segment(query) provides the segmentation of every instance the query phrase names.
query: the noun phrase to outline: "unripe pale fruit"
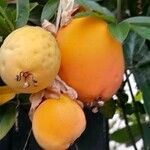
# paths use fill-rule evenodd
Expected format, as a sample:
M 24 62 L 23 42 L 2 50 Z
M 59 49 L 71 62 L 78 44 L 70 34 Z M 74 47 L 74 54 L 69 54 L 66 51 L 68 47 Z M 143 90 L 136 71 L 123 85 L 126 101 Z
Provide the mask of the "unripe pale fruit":
M 67 97 L 62 95 L 59 99 L 49 99 L 44 101 L 36 110 L 33 116 L 32 126 L 34 135 L 36 140 L 41 147 L 46 150 L 66 150 L 81 134 L 84 130 L 86 125 L 86 122 L 84 113 L 79 105 L 73 100 Z
M 4 82 L 11 88 L 15 91 L 17 92 L 24 93 L 34 93 L 39 91 L 45 88 L 51 84 L 56 76 L 58 72 L 60 65 L 60 52 L 58 48 L 57 43 L 54 37 L 51 33 L 46 31 L 40 27 L 26 26 L 13 31 L 8 37 L 7 37 L 1 47 L 0 52 L 0 75 Z
M 79 95 L 79 99 L 85 102 L 90 102 L 99 98 L 105 101 L 112 97 L 119 88 L 123 78 L 124 68 L 124 61 L 122 47 L 121 43 L 114 39 L 111 35 L 108 30 L 108 24 L 103 20 L 99 18 L 93 17 L 85 17 L 73 19 L 71 23 L 66 26 L 61 28 L 58 32 L 57 37 L 59 47 L 61 51 L 62 57 L 61 65 L 59 75 L 67 84 L 71 86 L 77 91 Z

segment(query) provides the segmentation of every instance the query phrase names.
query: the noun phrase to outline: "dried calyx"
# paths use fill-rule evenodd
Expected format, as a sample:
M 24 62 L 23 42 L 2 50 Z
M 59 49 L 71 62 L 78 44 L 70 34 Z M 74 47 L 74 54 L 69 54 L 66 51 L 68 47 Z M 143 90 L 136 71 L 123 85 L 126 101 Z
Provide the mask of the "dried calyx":
M 44 20 L 42 24 L 42 28 L 50 32 L 54 35 L 55 35 L 60 27 L 65 26 L 72 20 L 72 13 L 73 15 L 75 11 L 76 12 L 79 8 L 79 5 L 74 3 L 74 0 L 60 0 L 59 6 L 58 9 L 56 21 L 56 25 L 52 23 L 47 20 Z
M 33 85 L 33 86 L 37 86 L 37 81 L 34 77 L 34 76 L 31 72 L 27 71 L 22 71 L 17 75 L 16 76 L 16 81 L 20 82 L 18 81 L 24 80 L 23 88 L 25 88 L 29 87 Z
M 83 103 L 75 99 L 79 98 L 77 93 L 73 88 L 69 86 L 62 80 L 61 79 L 59 76 L 57 76 L 54 81 L 52 85 L 43 90 L 33 94 L 30 97 L 31 107 L 29 113 L 29 115 L 32 121 L 32 117 L 34 112 L 41 102 L 45 100 L 50 98 L 55 99 L 59 99 L 60 95 L 63 94 L 67 95 L 69 97 L 73 100 L 74 100 L 78 101 L 76 102 L 83 108 Z

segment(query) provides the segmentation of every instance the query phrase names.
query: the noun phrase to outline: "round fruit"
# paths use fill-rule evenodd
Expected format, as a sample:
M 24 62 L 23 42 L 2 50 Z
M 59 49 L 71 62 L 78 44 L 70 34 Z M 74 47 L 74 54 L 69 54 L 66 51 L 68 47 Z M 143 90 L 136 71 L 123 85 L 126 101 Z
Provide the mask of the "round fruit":
M 33 120 L 32 125 L 33 131 L 35 138 L 39 144 L 43 149 L 50 150 L 66 150 L 70 145 L 72 143 L 79 137 L 84 130 L 86 125 L 86 122 L 84 113 L 81 108 L 75 101 L 70 99 L 67 97 L 62 95 L 59 99 L 49 99 L 44 101 L 36 110 L 33 116 Z
M 58 32 L 57 37 L 59 47 L 61 51 L 62 57 L 61 65 L 59 75 L 67 84 L 71 86 L 77 91 L 79 95 L 79 99 L 85 102 L 90 102 L 96 99 L 100 98 L 103 100 L 107 100 L 112 97 L 112 96 L 118 89 L 122 81 L 124 70 L 124 63 L 122 47 L 121 43 L 114 39 L 109 32 L 107 23 L 103 20 L 99 18 L 93 17 L 84 17 L 82 18 L 73 19 L 71 23 L 66 26 L 61 28 Z
M 0 73 L 1 77 L 6 84 L 10 87 L 17 92 L 26 93 L 32 93 L 37 92 L 48 86 L 52 83 L 58 72 L 60 65 L 60 52 L 58 48 L 56 40 L 52 34 L 46 31 L 40 27 L 25 26 L 14 31 L 6 38 L 0 50 Z

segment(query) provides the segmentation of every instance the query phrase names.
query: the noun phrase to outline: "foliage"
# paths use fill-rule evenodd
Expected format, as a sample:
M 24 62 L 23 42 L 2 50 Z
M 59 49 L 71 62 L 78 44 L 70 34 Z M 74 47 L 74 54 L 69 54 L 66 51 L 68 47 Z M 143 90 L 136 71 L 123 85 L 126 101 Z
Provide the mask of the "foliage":
M 16 108 L 14 104 L 6 104 L 1 106 L 0 107 L 0 140 L 2 139 L 11 128 L 14 124 L 16 119 L 17 113 L 17 112 Z
M 122 42 L 124 48 L 125 64 L 126 62 L 125 74 L 126 78 L 123 82 L 122 85 L 115 98 L 105 104 L 100 110 L 100 112 L 109 118 L 113 117 L 115 113 L 119 113 L 121 117 L 125 119 L 126 127 L 122 129 L 117 130 L 111 135 L 111 139 L 120 143 L 133 144 L 136 149 L 136 147 L 134 142 L 142 138 L 144 141 L 145 150 L 150 147 L 149 136 L 149 125 L 146 120 L 147 115 L 150 117 L 150 59 L 150 1 L 148 0 L 143 0 L 139 1 L 140 3 L 136 0 L 131 1 L 129 0 L 114 0 L 110 1 L 102 0 L 76 0 L 77 3 L 83 7 L 86 11 L 77 13 L 74 17 L 93 16 L 102 18 L 108 22 L 109 31 L 110 31 L 113 37 Z M 42 0 L 44 1 L 36 0 L 17 0 L 16 3 L 8 3 L 4 0 L 0 0 L 0 45 L 7 35 L 17 28 L 18 28 L 27 24 L 35 25 L 39 25 L 46 19 L 52 22 L 56 22 L 56 15 L 58 8 L 59 0 Z M 0 139 L 5 136 L 14 123 L 17 111 L 17 107 L 16 100 L 12 100 L 16 105 L 10 103 L 0 106 Z M 130 85 L 130 72 L 134 75 L 137 86 L 138 92 L 135 96 Z M 132 101 L 129 103 L 129 98 L 124 89 L 125 85 L 129 86 Z M 26 96 L 19 95 L 21 99 Z M 23 100 L 22 104 L 24 105 Z M 142 119 L 140 119 L 142 115 Z M 132 123 L 132 125 L 128 124 Z

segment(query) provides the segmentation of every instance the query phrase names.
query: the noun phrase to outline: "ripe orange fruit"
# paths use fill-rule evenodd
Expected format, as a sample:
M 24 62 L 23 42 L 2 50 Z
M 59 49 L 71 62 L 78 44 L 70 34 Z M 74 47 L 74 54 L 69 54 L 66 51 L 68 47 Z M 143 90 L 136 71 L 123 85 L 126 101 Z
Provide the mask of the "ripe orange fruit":
M 70 99 L 67 97 L 62 95 L 59 99 L 49 99 L 44 101 L 36 110 L 33 116 L 33 120 L 32 125 L 34 135 L 36 140 L 43 149 L 50 150 L 63 150 L 67 149 L 70 145 L 72 143 L 79 137 L 84 130 L 86 125 L 86 121 L 85 118 L 84 113 L 81 108 L 75 101 Z
M 122 81 L 124 70 L 124 61 L 122 47 L 121 43 L 114 39 L 111 35 L 108 30 L 108 24 L 103 20 L 99 18 L 93 17 L 85 17 L 79 18 L 74 19 L 71 23 L 66 26 L 61 28 L 58 32 L 57 37 L 59 47 L 61 51 L 62 60 L 61 61 L 61 65 L 59 73 L 60 77 L 69 85 L 73 87 L 79 94 L 79 99 L 85 102 L 90 102 L 100 97 L 103 100 L 107 100 L 113 96 L 118 89 Z
M 15 97 L 16 93 L 11 89 L 7 86 L 0 86 L 0 105 L 2 105 Z
M 21 93 L 34 93 L 39 91 L 45 88 L 51 84 L 54 80 L 58 72 L 60 65 L 60 52 L 55 38 L 51 33 L 46 31 L 40 27 L 26 26 L 13 31 L 5 40 L 0 49 L 0 75 L 4 82 L 11 88 L 15 91 Z

